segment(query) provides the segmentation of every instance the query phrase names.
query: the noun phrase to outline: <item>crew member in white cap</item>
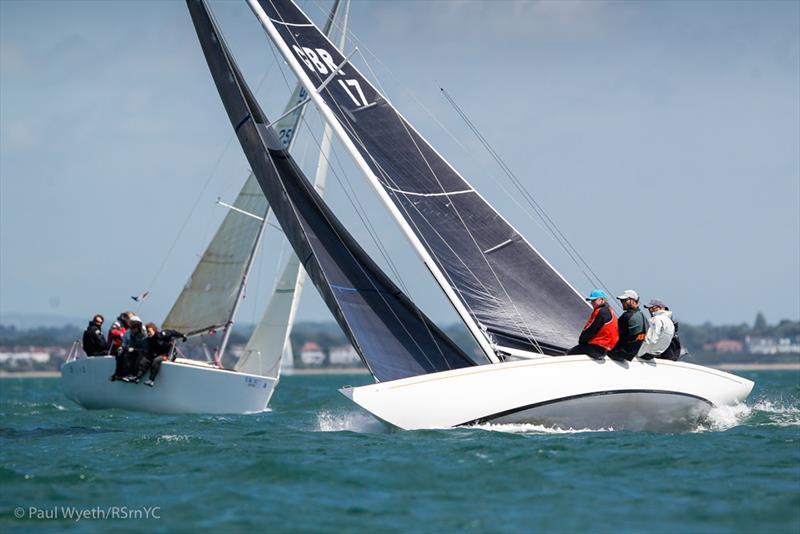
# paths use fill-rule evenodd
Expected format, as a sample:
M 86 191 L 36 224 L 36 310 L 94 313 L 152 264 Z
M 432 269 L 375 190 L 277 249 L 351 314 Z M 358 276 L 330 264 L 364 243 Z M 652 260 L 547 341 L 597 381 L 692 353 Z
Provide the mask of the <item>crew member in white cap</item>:
M 669 346 L 675 333 L 675 326 L 672 320 L 672 312 L 668 310 L 664 302 L 658 299 L 652 299 L 646 306 L 652 317 L 651 317 L 644 342 L 640 348 L 638 354 L 640 358 L 647 360 L 660 356 Z
M 628 289 L 616 298 L 620 301 L 624 311 L 618 320 L 619 340 L 607 355 L 612 359 L 620 361 L 624 360 L 631 361 L 637 354 L 645 338 L 648 327 L 648 322 L 644 314 L 639 307 L 639 297 L 636 291 Z

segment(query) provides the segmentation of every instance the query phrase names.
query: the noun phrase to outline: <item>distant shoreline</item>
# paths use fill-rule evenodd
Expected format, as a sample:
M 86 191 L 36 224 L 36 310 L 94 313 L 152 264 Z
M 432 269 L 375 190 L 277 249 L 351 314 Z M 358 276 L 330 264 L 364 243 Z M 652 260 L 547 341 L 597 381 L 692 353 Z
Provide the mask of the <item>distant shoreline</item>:
M 767 370 L 800 370 L 800 362 L 777 362 L 773 363 L 721 363 L 709 366 L 721 370 L 756 370 L 760 371 Z
M 773 371 L 800 370 L 800 362 L 778 362 L 774 363 L 722 363 L 710 365 L 708 367 L 726 371 Z M 364 368 L 326 368 L 312 369 L 307 368 L 303 369 L 293 369 L 288 372 L 284 372 L 284 376 L 340 375 L 358 375 L 369 374 L 368 370 Z M 9 378 L 56 378 L 61 376 L 60 371 L 30 371 L 16 372 L 0 371 L 0 379 Z
M 320 368 L 318 369 L 293 369 L 288 372 L 283 372 L 284 376 L 303 375 L 353 375 L 370 374 L 365 368 Z M 26 371 L 16 372 L 0 371 L 0 379 L 7 378 L 57 378 L 61 376 L 60 371 Z
M 59 371 L 30 371 L 14 372 L 0 371 L 0 379 L 7 378 L 53 378 L 61 376 Z
M 315 369 L 311 368 L 294 368 L 290 370 L 282 370 L 282 374 L 286 376 L 299 375 L 344 375 L 365 374 L 369 374 L 369 372 L 366 368 L 360 367 L 354 368 L 319 368 Z

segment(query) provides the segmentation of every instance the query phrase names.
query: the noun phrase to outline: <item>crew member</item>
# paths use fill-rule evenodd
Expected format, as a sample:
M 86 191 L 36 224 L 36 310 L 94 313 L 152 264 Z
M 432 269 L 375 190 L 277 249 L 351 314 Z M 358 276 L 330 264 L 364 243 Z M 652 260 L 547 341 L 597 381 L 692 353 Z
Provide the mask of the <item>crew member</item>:
M 83 349 L 87 356 L 102 356 L 108 354 L 108 345 L 102 330 L 102 326 L 104 322 L 104 317 L 98 313 L 92 318 L 83 334 L 82 341 Z
M 132 381 L 137 384 L 149 369 L 149 379 L 143 383 L 152 388 L 154 381 L 160 370 L 160 366 L 164 360 L 168 359 L 175 339 L 180 338 L 186 341 L 186 337 L 183 333 L 169 329 L 158 331 L 157 325 L 151 322 L 146 325 L 146 333 L 147 337 L 146 342 L 147 349 L 144 357 L 140 359 L 138 367 L 138 372 Z
M 675 327 L 671 318 L 672 312 L 668 310 L 664 302 L 658 299 L 652 299 L 646 306 L 651 316 L 644 342 L 638 352 L 638 356 L 643 359 L 649 360 L 661 355 L 669 346 L 675 333 Z
M 122 312 L 117 318 L 110 328 L 108 338 L 108 342 L 110 349 L 110 353 L 114 355 L 116 361 L 115 370 L 110 379 L 110 381 L 120 380 L 129 374 L 129 370 L 128 359 L 123 350 L 123 340 L 125 335 L 129 328 L 130 318 L 135 315 L 133 312 Z
M 140 318 L 136 314 L 129 316 L 129 328 L 126 332 L 123 338 L 121 360 L 125 373 L 122 379 L 127 382 L 131 382 L 136 375 L 140 359 L 144 357 L 147 351 L 147 337 Z
M 585 299 L 591 303 L 593 310 L 579 337 L 579 344 L 571 349 L 567 354 L 585 354 L 595 359 L 603 359 L 607 352 L 615 346 L 619 338 L 617 319 L 613 311 L 607 302 L 607 294 L 602 290 L 596 289 Z
M 130 312 L 123 312 L 118 316 L 116 321 L 110 327 L 108 335 L 108 344 L 110 348 L 110 352 L 115 355 L 121 352 L 122 342 L 125 332 L 127 331 L 129 318 L 134 313 Z
M 639 307 L 639 296 L 635 290 L 627 290 L 617 297 L 625 312 L 618 318 L 618 325 L 619 339 L 615 346 L 609 351 L 608 356 L 612 359 L 619 361 L 625 360 L 630 361 L 636 356 L 645 338 L 648 327 L 648 322 L 644 314 Z

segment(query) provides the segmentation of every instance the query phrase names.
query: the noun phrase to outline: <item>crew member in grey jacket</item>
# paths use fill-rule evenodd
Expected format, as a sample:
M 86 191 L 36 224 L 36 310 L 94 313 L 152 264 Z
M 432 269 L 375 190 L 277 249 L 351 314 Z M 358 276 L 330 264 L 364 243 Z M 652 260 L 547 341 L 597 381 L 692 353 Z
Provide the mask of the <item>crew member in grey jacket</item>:
M 639 307 L 639 296 L 635 290 L 626 290 L 616 298 L 621 302 L 624 312 L 618 319 L 619 341 L 608 354 L 609 358 L 619 361 L 625 360 L 630 361 L 636 356 L 645 339 L 648 326 L 648 322 L 644 314 Z

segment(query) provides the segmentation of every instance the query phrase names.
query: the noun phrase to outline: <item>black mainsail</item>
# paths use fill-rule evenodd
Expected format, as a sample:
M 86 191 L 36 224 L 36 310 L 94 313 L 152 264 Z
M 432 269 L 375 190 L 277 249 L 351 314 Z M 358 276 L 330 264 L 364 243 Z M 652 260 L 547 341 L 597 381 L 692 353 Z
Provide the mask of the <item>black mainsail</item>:
M 476 337 L 484 336 L 493 344 L 558 355 L 575 343 L 587 313 L 587 304 L 562 276 L 447 162 L 434 149 L 360 73 L 291 0 L 247 0 L 270 36 L 293 67 L 298 77 L 322 100 L 321 109 L 327 106 L 341 126 L 363 162 L 362 169 L 384 199 L 390 199 L 390 209 L 401 224 L 412 243 L 424 248 L 423 259 Z M 485 343 L 478 339 L 488 356 L 493 356 Z
M 203 1 L 186 0 L 199 39 L 213 78 L 232 124 L 253 171 L 289 242 L 335 318 L 375 378 L 384 381 L 476 365 L 410 301 L 365 253 L 321 199 L 275 134 L 239 71 Z

